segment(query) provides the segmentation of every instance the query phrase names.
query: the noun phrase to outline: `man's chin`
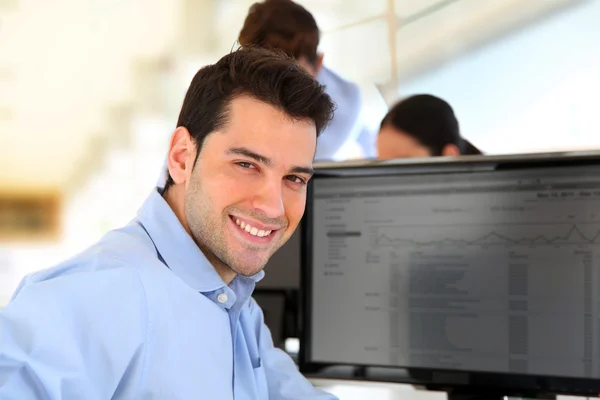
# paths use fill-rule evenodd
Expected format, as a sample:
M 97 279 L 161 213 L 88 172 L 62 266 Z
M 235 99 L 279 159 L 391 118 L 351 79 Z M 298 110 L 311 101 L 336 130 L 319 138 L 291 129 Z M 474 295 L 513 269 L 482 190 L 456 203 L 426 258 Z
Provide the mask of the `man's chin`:
M 238 268 L 232 268 L 234 272 L 238 275 L 240 275 L 246 277 L 252 277 L 257 274 L 264 269 L 264 265 L 259 266 L 247 267 L 246 266 Z

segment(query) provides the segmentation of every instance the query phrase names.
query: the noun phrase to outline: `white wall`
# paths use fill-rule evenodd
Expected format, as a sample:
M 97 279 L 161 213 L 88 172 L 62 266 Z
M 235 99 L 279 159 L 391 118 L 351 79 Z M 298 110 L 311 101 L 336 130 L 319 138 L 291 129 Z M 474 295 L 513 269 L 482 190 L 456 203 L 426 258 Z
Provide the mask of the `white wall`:
M 429 93 L 442 97 L 453 106 L 460 122 L 463 135 L 485 151 L 491 153 L 503 153 L 556 150 L 582 148 L 600 148 L 600 129 L 596 126 L 597 96 L 600 92 L 600 29 L 598 22 L 600 15 L 600 1 L 587 1 L 564 12 L 556 14 L 505 38 L 455 60 L 400 85 L 399 92 L 401 97 L 417 93 Z

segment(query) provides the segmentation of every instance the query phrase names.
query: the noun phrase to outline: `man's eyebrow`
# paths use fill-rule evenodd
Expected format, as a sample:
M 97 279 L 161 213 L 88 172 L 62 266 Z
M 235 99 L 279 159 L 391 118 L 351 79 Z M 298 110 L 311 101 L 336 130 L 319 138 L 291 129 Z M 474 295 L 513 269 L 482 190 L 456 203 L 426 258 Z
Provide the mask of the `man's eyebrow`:
M 228 150 L 226 154 L 232 154 L 245 156 L 254 159 L 254 160 L 263 164 L 267 166 L 272 166 L 272 160 L 267 157 L 263 156 L 248 149 L 244 147 L 233 147 Z
M 265 156 L 259 154 L 244 147 L 234 147 L 227 150 L 227 154 L 232 154 L 239 155 L 251 158 L 267 166 L 272 166 L 272 160 Z M 311 176 L 314 174 L 314 169 L 310 166 L 295 166 L 290 169 L 290 173 L 298 173 L 305 174 Z
M 290 172 L 295 173 L 299 173 L 306 174 L 310 176 L 311 176 L 314 174 L 314 170 L 312 167 L 306 166 L 293 166 Z

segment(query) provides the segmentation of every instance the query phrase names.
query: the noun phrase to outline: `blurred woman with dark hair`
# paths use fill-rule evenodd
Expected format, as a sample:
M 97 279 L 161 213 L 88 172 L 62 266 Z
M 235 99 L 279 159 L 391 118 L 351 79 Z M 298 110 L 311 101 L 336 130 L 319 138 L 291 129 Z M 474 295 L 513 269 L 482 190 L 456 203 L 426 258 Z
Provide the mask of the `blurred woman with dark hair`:
M 469 142 L 461 137 L 458 121 L 451 106 L 446 101 L 432 95 L 424 94 L 418 94 L 402 100 L 392 107 L 382 121 L 378 138 L 378 149 L 379 157 L 384 159 L 441 156 L 479 155 L 483 153 Z

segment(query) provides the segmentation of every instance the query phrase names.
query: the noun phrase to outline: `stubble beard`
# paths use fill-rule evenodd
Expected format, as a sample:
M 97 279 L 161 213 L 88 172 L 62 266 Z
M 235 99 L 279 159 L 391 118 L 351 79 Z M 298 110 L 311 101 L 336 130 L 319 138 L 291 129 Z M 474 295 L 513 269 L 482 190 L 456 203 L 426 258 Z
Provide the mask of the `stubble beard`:
M 243 244 L 244 247 L 250 251 L 264 251 L 268 253 L 264 260 L 257 261 L 254 265 L 249 266 L 245 265 L 241 255 L 237 257 L 228 250 L 226 234 L 229 215 L 226 211 L 222 216 L 220 221 L 212 216 L 216 215 L 211 208 L 212 203 L 210 197 L 203 193 L 198 182 L 194 182 L 189 186 L 184 205 L 185 214 L 192 238 L 209 261 L 214 264 L 216 262 L 221 264 L 235 273 L 247 277 L 252 276 L 261 271 L 275 251 L 283 244 L 281 243 L 274 247 L 267 250 L 262 250 L 258 247 L 250 244 Z

